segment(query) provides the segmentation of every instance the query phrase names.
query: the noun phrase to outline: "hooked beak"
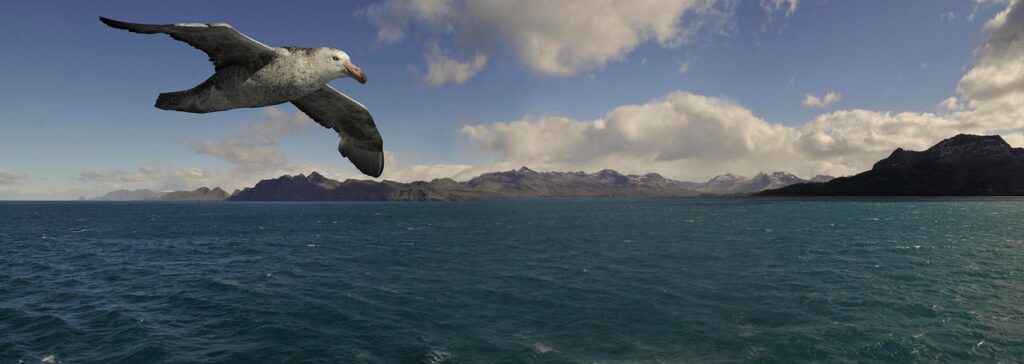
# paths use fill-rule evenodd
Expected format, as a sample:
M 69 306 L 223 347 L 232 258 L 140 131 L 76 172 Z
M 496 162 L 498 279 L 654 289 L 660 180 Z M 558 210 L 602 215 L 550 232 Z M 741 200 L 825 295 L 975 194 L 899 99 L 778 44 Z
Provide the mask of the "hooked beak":
M 350 61 L 344 62 L 344 68 L 343 73 L 363 84 L 367 83 L 367 77 L 364 72 Z

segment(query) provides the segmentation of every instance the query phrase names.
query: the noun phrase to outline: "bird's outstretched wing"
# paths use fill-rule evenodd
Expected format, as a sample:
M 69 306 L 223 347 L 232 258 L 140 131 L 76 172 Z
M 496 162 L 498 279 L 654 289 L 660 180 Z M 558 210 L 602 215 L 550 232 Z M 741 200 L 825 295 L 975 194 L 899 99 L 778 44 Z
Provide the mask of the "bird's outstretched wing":
M 364 106 L 329 86 L 325 86 L 299 99 L 291 101 L 295 106 L 317 122 L 327 128 L 333 129 L 338 132 L 342 140 L 339 146 L 339 152 L 353 163 L 362 173 L 374 177 L 378 177 L 383 173 L 384 161 L 382 139 L 369 112 Z
M 251 66 L 257 63 L 264 63 L 276 56 L 276 52 L 271 48 L 239 32 L 228 24 L 224 23 L 203 24 L 199 23 L 171 24 L 159 25 L 128 23 L 100 17 L 101 21 L 110 27 L 127 30 L 134 33 L 149 34 L 162 33 L 170 35 L 174 39 L 185 42 L 207 54 L 217 70 L 232 64 Z

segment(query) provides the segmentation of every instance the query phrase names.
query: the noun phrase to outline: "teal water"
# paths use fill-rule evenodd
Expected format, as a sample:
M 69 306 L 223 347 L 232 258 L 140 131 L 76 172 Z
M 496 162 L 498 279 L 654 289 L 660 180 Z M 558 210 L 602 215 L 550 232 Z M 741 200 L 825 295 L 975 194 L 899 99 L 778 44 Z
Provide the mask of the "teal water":
M 280 363 L 759 362 L 1014 362 L 1024 356 L 1024 199 L 920 199 L 896 200 L 717 198 L 670 199 L 570 199 L 494 201 L 459 203 L 168 203 L 0 202 L 0 363 L 35 362 L 50 356 L 63 363 L 276 362 Z

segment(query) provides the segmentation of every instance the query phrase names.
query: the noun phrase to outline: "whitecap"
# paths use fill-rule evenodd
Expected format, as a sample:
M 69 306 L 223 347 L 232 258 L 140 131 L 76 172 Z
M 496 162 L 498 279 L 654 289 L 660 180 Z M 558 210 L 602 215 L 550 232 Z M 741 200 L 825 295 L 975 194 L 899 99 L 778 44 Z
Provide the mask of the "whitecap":
M 555 349 L 542 343 L 535 343 L 533 346 L 534 350 L 539 353 L 557 352 Z
M 50 355 L 41 359 L 41 363 L 46 364 L 59 364 L 62 362 L 54 355 Z
M 424 360 L 425 363 L 432 364 L 438 364 L 448 362 L 453 357 L 452 354 L 444 351 L 433 350 L 428 354 Z

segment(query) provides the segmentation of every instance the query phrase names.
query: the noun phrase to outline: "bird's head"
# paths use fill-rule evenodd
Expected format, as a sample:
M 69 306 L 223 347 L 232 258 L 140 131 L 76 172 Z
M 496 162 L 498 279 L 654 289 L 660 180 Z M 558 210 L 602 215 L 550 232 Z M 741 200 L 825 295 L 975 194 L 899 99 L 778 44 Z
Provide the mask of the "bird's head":
M 321 62 L 327 63 L 329 68 L 336 77 L 350 77 L 363 84 L 367 83 L 367 78 L 364 72 L 352 62 L 348 54 L 340 50 L 332 48 L 323 48 L 317 55 Z

